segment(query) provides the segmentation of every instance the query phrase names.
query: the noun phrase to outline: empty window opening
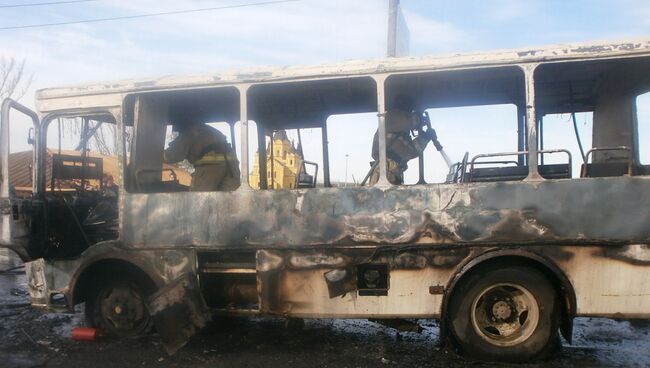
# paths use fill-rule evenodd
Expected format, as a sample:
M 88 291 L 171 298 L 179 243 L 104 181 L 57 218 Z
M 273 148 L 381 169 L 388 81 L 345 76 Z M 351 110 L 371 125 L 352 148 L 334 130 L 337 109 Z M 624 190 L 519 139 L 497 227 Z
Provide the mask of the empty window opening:
M 373 138 L 378 126 L 377 113 L 370 113 L 335 115 L 328 118 L 328 140 L 331 146 L 330 154 L 332 162 L 336 162 L 331 169 L 331 174 L 333 185 L 345 187 L 359 185 L 369 173 L 373 160 L 372 154 Z
M 573 158 L 573 177 L 604 177 L 646 175 L 648 171 L 642 164 L 642 142 L 639 138 L 642 133 L 641 123 L 637 126 L 638 110 L 643 110 L 644 97 L 636 98 L 650 88 L 647 74 L 650 58 L 631 58 L 623 60 L 612 60 L 608 59 L 583 62 L 551 63 L 542 65 L 535 71 L 536 112 L 541 121 L 539 143 L 545 149 L 562 149 L 570 152 Z M 554 158 L 542 155 L 539 162 L 555 164 Z
M 592 148 L 593 123 L 593 113 L 589 112 L 575 114 L 578 137 L 576 135 L 572 114 L 551 114 L 543 116 L 538 123 L 537 127 L 538 131 L 538 150 L 550 153 L 540 153 L 538 161 L 538 165 L 549 165 L 566 164 L 569 156 L 571 159 L 571 177 L 576 178 L 580 177 L 583 163 L 582 155 L 578 141 L 579 141 L 585 152 Z
M 477 155 L 517 152 L 517 108 L 513 105 L 487 105 L 483 106 L 455 107 L 430 109 L 426 110 L 429 114 L 432 126 L 435 130 L 443 151 L 439 152 L 432 144 L 428 144 L 424 152 L 424 160 L 425 180 L 430 183 L 442 183 L 446 181 L 449 173 L 449 168 L 442 152 L 454 163 L 462 162 L 464 155 L 468 153 L 466 172 L 481 173 L 481 169 L 488 167 L 510 167 L 518 165 L 516 155 L 495 156 L 482 158 Z M 405 182 L 413 184 L 419 180 L 418 159 L 412 161 L 405 173 Z M 523 174 L 527 174 L 524 169 Z
M 350 121 L 350 126 L 330 128 L 330 124 L 338 119 L 330 117 L 342 115 L 358 116 L 359 114 L 376 111 L 376 84 L 373 79 L 367 77 L 355 78 L 327 79 L 313 81 L 259 85 L 253 86 L 249 91 L 249 101 L 252 118 L 259 123 L 257 165 L 250 174 L 252 186 L 260 188 L 301 189 L 345 185 L 345 156 L 352 146 L 358 146 L 363 137 L 355 137 L 351 132 L 357 122 Z M 271 182 L 258 182 L 257 173 L 265 169 L 272 171 Z M 367 162 L 370 150 L 369 144 L 365 149 L 367 153 L 363 160 Z M 376 130 L 377 117 L 375 112 L 372 124 Z M 373 129 L 366 133 L 372 140 Z M 347 182 L 354 182 L 351 174 Z M 342 135 L 347 135 L 345 139 L 339 139 Z
M 137 192 L 218 191 L 229 191 L 237 189 L 240 184 L 240 164 L 237 149 L 238 145 L 236 132 L 239 115 L 239 94 L 236 89 L 229 87 L 210 90 L 179 91 L 130 96 L 126 104 L 127 116 L 126 125 L 134 125 L 137 135 L 129 153 L 127 190 Z
M 390 76 L 386 82 L 386 111 L 388 181 L 408 184 L 522 180 L 529 174 L 525 158 L 523 109 L 516 106 L 523 107 L 525 84 L 521 69 L 511 67 L 450 71 L 397 75 Z

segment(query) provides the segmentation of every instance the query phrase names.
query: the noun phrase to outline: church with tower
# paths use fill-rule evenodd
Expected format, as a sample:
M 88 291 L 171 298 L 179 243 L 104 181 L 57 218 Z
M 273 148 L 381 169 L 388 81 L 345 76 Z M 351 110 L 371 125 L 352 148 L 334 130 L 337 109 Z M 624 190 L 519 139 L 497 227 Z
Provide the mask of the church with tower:
M 271 142 L 267 147 L 266 152 L 267 183 L 269 188 L 278 189 L 295 189 L 300 167 L 302 160 L 300 150 L 296 148 L 293 142 L 289 139 L 285 130 L 279 130 L 273 134 Z M 250 185 L 256 189 L 260 189 L 259 162 L 259 153 L 256 152 L 254 160 L 253 170 L 249 177 Z

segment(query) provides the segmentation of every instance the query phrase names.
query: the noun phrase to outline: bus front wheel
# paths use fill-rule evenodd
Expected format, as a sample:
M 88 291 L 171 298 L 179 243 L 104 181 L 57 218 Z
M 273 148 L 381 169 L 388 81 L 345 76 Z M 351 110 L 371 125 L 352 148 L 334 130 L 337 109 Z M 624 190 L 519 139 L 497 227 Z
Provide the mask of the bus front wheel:
M 520 266 L 505 266 L 479 269 L 467 275 L 455 289 L 448 305 L 448 320 L 452 339 L 465 355 L 478 359 L 501 361 L 524 361 L 545 356 L 559 346 L 558 325 L 558 299 L 553 287 L 545 276 L 535 268 Z
M 142 335 L 150 329 L 152 322 L 146 307 L 143 289 L 136 284 L 127 280 L 115 279 L 104 283 L 87 298 L 85 312 L 87 324 L 100 330 L 105 334 L 111 336 L 125 337 Z

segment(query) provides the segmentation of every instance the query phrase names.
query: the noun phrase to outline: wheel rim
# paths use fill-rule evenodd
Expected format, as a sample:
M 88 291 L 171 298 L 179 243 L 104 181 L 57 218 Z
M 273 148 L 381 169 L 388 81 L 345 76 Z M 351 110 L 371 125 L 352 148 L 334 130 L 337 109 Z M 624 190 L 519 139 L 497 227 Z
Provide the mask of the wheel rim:
M 534 332 L 539 322 L 539 306 L 533 294 L 521 285 L 505 283 L 488 286 L 481 291 L 472 303 L 471 316 L 473 327 L 478 335 L 484 340 L 493 345 L 504 347 L 515 346 L 527 340 Z
M 129 285 L 115 285 L 106 289 L 102 294 L 100 300 L 100 306 L 101 318 L 107 328 L 119 334 L 130 334 L 138 332 L 148 324 L 148 315 L 145 308 L 143 300 L 139 292 L 133 287 Z

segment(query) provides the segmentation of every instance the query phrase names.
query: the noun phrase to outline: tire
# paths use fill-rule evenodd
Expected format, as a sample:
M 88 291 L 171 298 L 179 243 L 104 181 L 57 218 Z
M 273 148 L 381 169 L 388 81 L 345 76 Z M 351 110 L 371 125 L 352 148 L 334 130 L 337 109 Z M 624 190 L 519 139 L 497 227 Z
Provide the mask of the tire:
M 104 335 L 116 337 L 135 337 L 147 333 L 151 328 L 152 322 L 145 304 L 146 296 L 141 287 L 135 283 L 121 279 L 112 279 L 102 284 L 87 297 L 85 308 L 86 323 L 90 326 L 100 329 Z
M 503 267 L 488 267 L 475 270 L 466 276 L 455 289 L 448 305 L 447 321 L 452 340 L 464 355 L 476 359 L 494 361 L 521 362 L 544 357 L 559 347 L 559 304 L 556 292 L 546 277 L 535 268 L 523 266 L 505 266 Z

